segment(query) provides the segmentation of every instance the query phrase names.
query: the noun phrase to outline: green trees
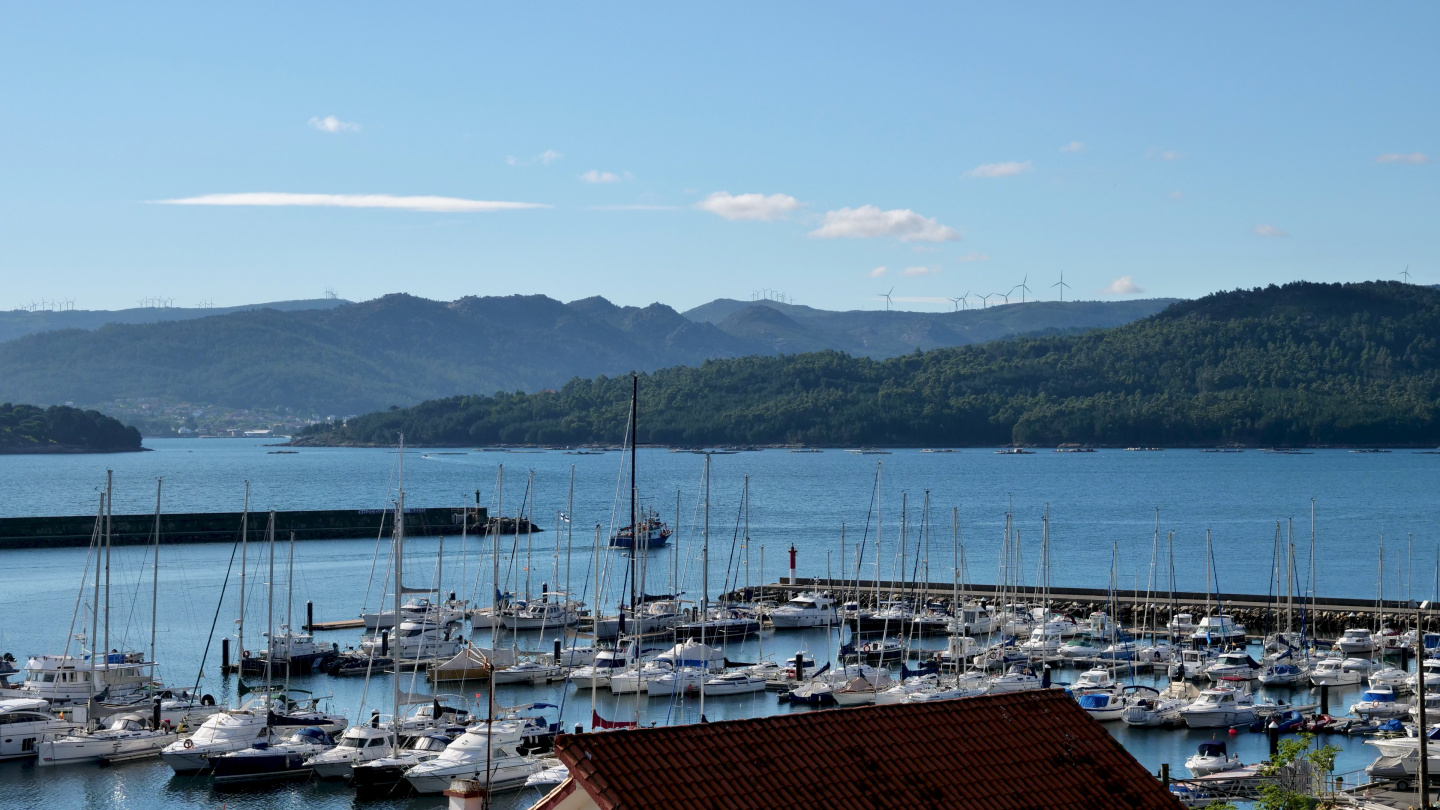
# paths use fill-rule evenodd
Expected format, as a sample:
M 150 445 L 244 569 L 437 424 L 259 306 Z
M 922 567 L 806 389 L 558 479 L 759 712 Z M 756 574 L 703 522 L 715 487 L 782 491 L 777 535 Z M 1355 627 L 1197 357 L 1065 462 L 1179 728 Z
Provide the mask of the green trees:
M 1350 285 L 1298 284 L 1211 295 L 1125 326 L 1073 335 L 1015 339 L 909 354 L 878 362 L 834 352 L 711 360 L 697 367 L 674 367 L 642 375 L 640 441 L 675 445 L 766 444 L 941 446 L 1032 444 L 1183 445 L 1440 444 L 1440 292 L 1425 287 L 1376 282 Z M 552 393 L 454 397 L 353 419 L 345 426 L 311 428 L 301 440 L 313 443 L 390 443 L 403 427 L 408 441 L 430 445 L 619 443 L 623 438 L 629 379 L 603 377 L 574 380 Z
M 112 452 L 141 450 L 141 437 L 139 431 L 99 412 L 63 406 L 53 406 L 43 409 L 30 405 L 6 403 L 0 405 L 0 453 L 87 452 Z

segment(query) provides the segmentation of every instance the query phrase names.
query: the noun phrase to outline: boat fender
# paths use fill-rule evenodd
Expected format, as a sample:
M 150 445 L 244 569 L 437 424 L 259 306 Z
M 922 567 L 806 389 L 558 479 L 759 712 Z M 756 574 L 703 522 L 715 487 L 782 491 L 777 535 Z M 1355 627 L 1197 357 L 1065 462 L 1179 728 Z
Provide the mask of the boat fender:
M 248 659 L 250 656 L 250 652 L 247 650 L 243 651 L 242 652 L 242 658 Z
M 187 738 L 184 742 L 184 748 L 189 749 L 194 748 L 194 743 L 192 739 Z
M 215 706 L 215 700 L 213 696 L 209 694 L 204 694 L 201 699 L 201 706 Z

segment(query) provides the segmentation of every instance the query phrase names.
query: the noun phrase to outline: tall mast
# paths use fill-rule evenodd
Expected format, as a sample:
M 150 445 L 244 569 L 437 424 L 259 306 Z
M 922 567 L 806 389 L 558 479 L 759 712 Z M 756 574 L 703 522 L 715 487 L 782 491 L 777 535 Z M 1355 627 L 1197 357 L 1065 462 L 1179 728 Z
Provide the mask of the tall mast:
M 700 615 L 702 638 L 703 643 L 704 622 L 708 620 L 709 550 L 708 540 L 709 534 L 711 454 L 707 452 L 705 456 L 704 481 L 704 524 L 702 532 L 702 598 Z M 702 702 L 704 691 L 702 687 Z
M 629 556 L 631 589 L 630 606 L 632 618 L 636 615 L 636 555 L 641 542 L 639 535 L 637 517 L 637 502 L 636 459 L 638 439 L 636 432 L 638 427 L 638 375 L 632 375 L 632 393 L 630 435 L 631 440 L 630 471 L 630 523 L 632 543 Z
M 152 612 L 150 650 L 150 657 L 151 691 L 154 692 L 154 687 L 156 652 L 156 634 L 158 603 L 158 560 L 160 541 L 160 521 L 161 491 L 163 484 L 163 476 L 157 480 L 156 507 L 154 525 L 154 545 L 153 552 L 154 556 L 152 574 Z
M 97 642 L 99 638 L 99 613 L 101 580 L 99 554 L 99 536 L 92 536 L 92 547 L 95 552 L 96 567 L 94 577 L 94 594 L 92 602 L 92 631 L 89 638 L 90 651 L 89 662 L 90 675 L 89 680 L 89 696 L 92 702 L 95 695 L 95 680 L 97 651 Z M 107 486 L 107 492 L 100 495 L 97 516 L 97 525 L 103 525 L 108 491 Z M 93 725 L 93 718 L 88 717 L 90 705 L 87 703 L 87 725 Z
M 246 584 L 248 527 L 248 508 L 250 483 L 247 479 L 244 484 L 244 508 L 242 514 L 241 543 L 241 554 L 242 564 L 240 572 L 239 607 L 239 617 L 237 621 L 237 638 L 239 653 L 243 661 L 244 649 L 244 627 Z M 237 664 L 237 672 L 240 671 Z
M 1211 533 L 1208 527 L 1206 533 L 1206 615 L 1210 615 L 1211 603 L 1211 564 L 1212 560 L 1211 553 Z
M 500 616 L 499 565 L 499 535 L 503 526 L 503 464 L 498 465 L 496 510 L 497 514 L 494 524 L 495 528 L 494 532 L 489 531 L 490 522 L 487 518 L 487 533 L 491 542 L 493 587 L 492 588 L 491 646 L 492 652 L 498 647 L 499 621 Z
M 403 432 L 398 437 L 399 460 L 398 465 L 396 511 L 393 547 L 394 565 L 394 625 L 395 631 L 390 650 L 393 664 L 392 691 L 393 708 L 392 723 L 394 734 L 392 741 L 392 754 L 398 756 L 401 707 L 400 692 L 402 650 L 400 633 L 402 621 L 403 563 L 405 520 L 404 463 L 404 447 Z M 422 625 L 421 645 L 424 638 Z
M 567 531 L 566 542 L 565 591 L 569 600 L 568 594 L 570 589 L 571 575 L 571 558 L 573 550 L 573 502 L 575 471 L 575 464 L 571 463 L 570 473 L 569 492 L 567 497 L 566 526 Z
M 293 653 L 293 573 L 295 532 L 291 531 L 287 548 L 287 596 L 285 629 L 286 645 L 285 643 L 286 657 L 285 689 L 288 694 L 290 688 L 291 662 L 291 657 Z
M 528 604 L 531 598 L 531 574 L 533 555 L 533 521 L 527 518 L 526 527 L 526 574 L 525 597 Z M 533 484 L 534 472 L 532 468 L 528 475 L 526 501 L 522 506 L 522 513 L 528 516 L 533 514 L 534 489 Z
M 877 612 L 880 608 L 881 594 L 881 583 L 883 568 L 883 557 L 882 553 L 883 539 L 883 488 L 882 476 L 883 462 L 877 461 L 876 483 L 877 525 L 876 560 L 875 603 L 874 608 Z
M 596 624 L 602 617 L 600 590 L 601 586 L 600 558 L 601 552 L 601 527 L 598 522 L 595 527 L 595 548 L 593 565 L 595 577 L 595 593 L 594 598 L 596 607 L 593 612 L 596 618 Z M 627 656 L 625 650 L 625 639 L 619 635 L 617 629 L 617 649 L 621 654 L 622 665 Z M 594 686 L 594 672 L 592 663 L 592 686 L 590 690 L 592 697 L 592 721 L 596 714 L 596 694 L 597 690 Z M 623 617 L 617 617 L 617 622 L 623 621 Z
M 266 688 L 267 696 L 272 687 L 273 645 L 273 611 L 275 570 L 274 543 L 275 512 L 271 510 L 268 515 L 266 538 L 269 551 L 269 569 L 268 582 L 266 639 L 265 668 Z
M 744 523 L 743 527 L 745 556 L 744 560 L 745 568 L 745 585 L 747 596 L 750 595 L 750 545 L 749 522 L 749 508 L 748 473 L 743 478 L 743 497 L 744 511 L 743 515 Z
M 957 626 L 960 634 L 964 635 L 964 623 L 963 608 L 959 596 L 960 563 L 958 507 L 952 507 L 953 574 L 952 581 L 952 614 L 951 633 L 955 634 Z
M 110 646 L 109 641 L 110 607 L 110 576 L 112 532 L 113 498 L 113 470 L 107 470 L 107 486 L 105 529 L 105 566 L 104 601 L 105 614 L 103 654 L 105 658 L 105 671 L 108 683 L 109 665 L 109 654 Z

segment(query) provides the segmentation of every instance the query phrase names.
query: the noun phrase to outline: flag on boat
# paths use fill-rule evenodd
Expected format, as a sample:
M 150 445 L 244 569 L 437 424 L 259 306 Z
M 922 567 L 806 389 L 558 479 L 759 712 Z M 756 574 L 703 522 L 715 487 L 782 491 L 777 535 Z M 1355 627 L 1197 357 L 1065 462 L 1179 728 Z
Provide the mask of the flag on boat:
M 569 515 L 563 512 L 558 512 L 557 515 L 559 522 L 566 523 L 570 523 L 571 519 Z
M 610 721 L 606 720 L 599 715 L 597 711 L 592 709 L 592 728 L 612 730 L 615 729 L 621 729 L 634 728 L 638 726 L 638 721 Z

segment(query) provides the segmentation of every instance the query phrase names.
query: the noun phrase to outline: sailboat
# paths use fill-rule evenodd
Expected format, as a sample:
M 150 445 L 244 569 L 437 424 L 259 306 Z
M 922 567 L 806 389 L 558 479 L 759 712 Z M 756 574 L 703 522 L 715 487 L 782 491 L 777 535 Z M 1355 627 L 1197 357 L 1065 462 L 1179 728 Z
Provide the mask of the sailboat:
M 670 527 L 661 520 L 659 514 L 652 508 L 648 508 L 637 518 L 633 502 L 633 493 L 636 488 L 634 475 L 636 464 L 636 450 L 638 443 L 636 428 L 638 424 L 638 376 L 632 379 L 632 389 L 630 443 L 632 496 L 631 520 L 629 524 L 618 529 L 610 538 L 609 543 L 610 547 L 650 549 L 664 547 L 672 533 Z

